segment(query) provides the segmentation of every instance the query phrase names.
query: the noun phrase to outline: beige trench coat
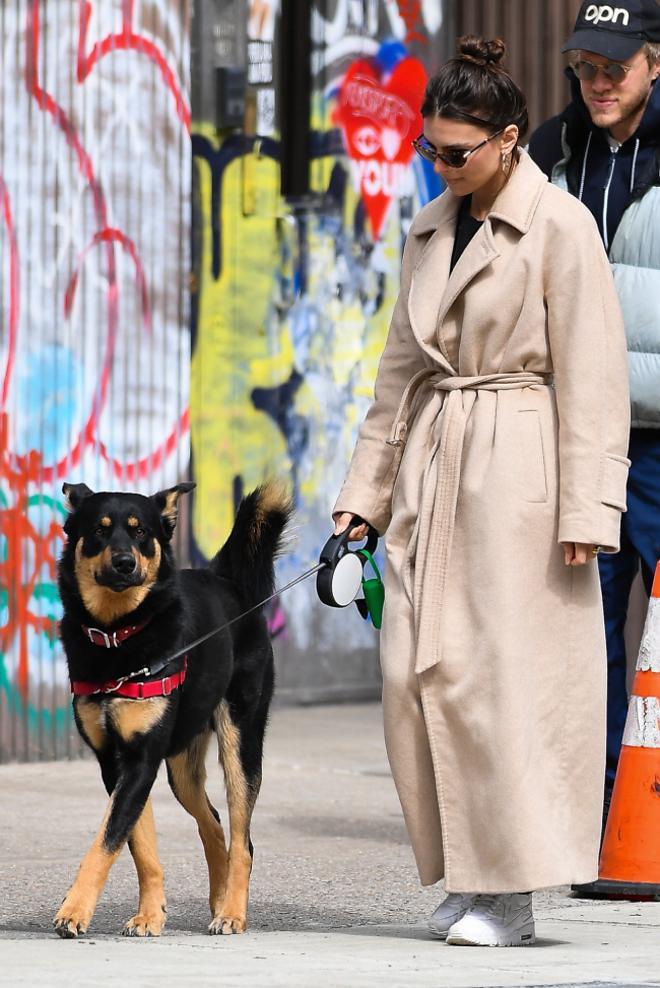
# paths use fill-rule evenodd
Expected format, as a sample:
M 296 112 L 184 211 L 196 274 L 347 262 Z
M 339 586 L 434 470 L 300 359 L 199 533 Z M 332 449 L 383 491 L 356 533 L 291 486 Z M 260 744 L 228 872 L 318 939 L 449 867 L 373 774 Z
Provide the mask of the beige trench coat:
M 449 274 L 459 200 L 448 191 L 422 209 L 412 225 L 404 253 L 401 290 L 377 377 L 374 401 L 361 430 L 346 481 L 334 510 L 358 513 L 387 537 L 386 600 L 381 642 L 385 736 L 390 762 L 423 885 L 445 878 L 447 891 L 501 893 L 596 879 L 604 771 L 606 662 L 601 597 L 595 560 L 580 568 L 565 567 L 561 541 L 579 541 L 618 551 L 620 514 L 625 508 L 629 414 L 626 347 L 621 316 L 606 256 L 593 217 L 576 199 L 551 185 L 525 152 L 479 232 Z

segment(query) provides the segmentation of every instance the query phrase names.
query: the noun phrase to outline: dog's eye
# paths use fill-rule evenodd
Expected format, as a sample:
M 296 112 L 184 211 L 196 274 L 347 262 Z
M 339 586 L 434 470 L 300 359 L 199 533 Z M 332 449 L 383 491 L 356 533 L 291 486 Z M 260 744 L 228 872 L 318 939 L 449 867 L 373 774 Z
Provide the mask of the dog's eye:
M 144 537 L 146 533 L 145 529 L 141 527 L 138 527 L 134 529 L 134 534 L 136 538 L 142 538 Z
M 94 530 L 94 534 L 99 537 L 100 537 L 106 534 L 108 530 L 106 527 L 98 525 Z

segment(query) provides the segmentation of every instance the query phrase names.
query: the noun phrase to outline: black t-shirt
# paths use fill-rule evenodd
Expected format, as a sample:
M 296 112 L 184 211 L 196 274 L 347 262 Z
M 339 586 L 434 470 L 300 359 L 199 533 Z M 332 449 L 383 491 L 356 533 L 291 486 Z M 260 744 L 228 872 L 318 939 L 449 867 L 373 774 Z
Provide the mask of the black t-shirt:
M 450 271 L 452 271 L 460 257 L 474 236 L 478 231 L 484 222 L 475 218 L 470 214 L 471 202 L 471 196 L 467 196 L 463 200 L 460 207 L 457 218 L 455 239 L 451 261 Z

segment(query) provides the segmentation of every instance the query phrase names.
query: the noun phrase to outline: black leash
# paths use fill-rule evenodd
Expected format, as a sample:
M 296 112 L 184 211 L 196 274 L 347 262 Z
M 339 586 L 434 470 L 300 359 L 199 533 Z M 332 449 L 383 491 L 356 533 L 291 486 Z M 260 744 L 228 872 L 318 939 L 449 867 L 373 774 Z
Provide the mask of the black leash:
M 283 587 L 276 590 L 269 597 L 254 605 L 229 621 L 201 636 L 192 642 L 169 656 L 154 667 L 147 667 L 122 677 L 122 682 L 135 678 L 140 675 L 156 675 L 174 661 L 186 654 L 191 650 L 265 605 L 275 598 L 317 573 L 326 567 L 327 562 L 321 562 L 298 577 Z

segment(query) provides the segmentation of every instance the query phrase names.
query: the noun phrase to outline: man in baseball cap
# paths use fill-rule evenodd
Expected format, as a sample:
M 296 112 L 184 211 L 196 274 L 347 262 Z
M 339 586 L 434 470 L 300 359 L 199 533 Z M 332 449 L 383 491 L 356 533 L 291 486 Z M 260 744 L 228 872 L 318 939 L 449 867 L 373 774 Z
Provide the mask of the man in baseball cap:
M 610 3 L 582 3 L 574 30 L 562 50 L 572 55 L 569 73 L 573 99 L 563 113 L 540 126 L 530 140 L 529 153 L 553 182 L 579 198 L 592 211 L 610 258 L 625 322 L 629 355 L 632 427 L 629 447 L 630 467 L 627 494 L 627 511 L 622 517 L 621 552 L 598 557 L 604 608 L 608 658 L 607 760 L 605 787 L 605 813 L 611 796 L 628 707 L 624 631 L 631 587 L 640 566 L 645 588 L 650 595 L 655 564 L 660 557 L 660 83 L 660 4 L 654 0 L 614 0 Z M 585 894 L 599 895 L 598 882 L 580 889 Z

